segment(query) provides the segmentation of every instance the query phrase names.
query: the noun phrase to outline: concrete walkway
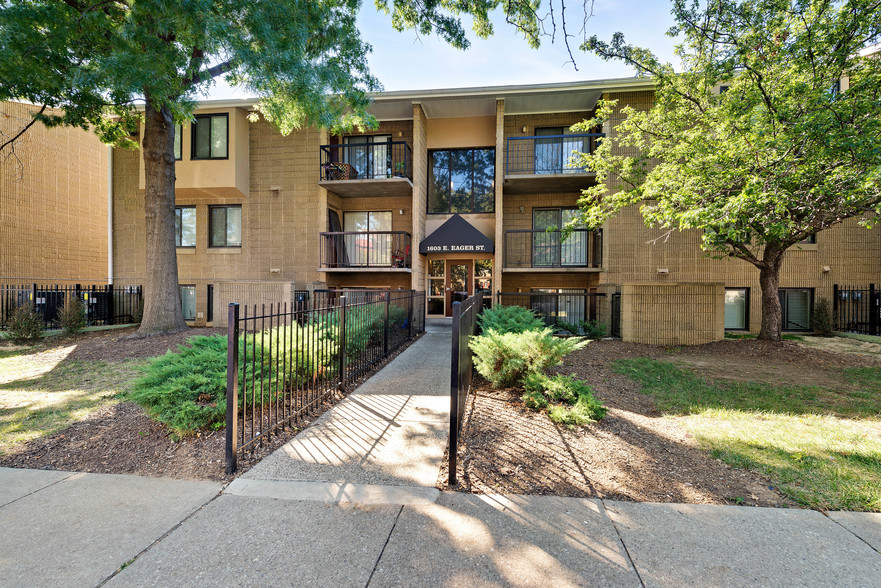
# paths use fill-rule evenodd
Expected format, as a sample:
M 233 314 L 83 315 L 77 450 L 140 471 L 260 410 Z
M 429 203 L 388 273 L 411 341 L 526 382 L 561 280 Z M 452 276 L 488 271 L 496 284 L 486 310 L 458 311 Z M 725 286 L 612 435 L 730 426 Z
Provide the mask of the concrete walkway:
M 571 498 L 440 493 L 434 488 L 446 444 L 449 330 L 435 328 L 303 433 L 225 488 L 219 483 L 0 468 L 0 586 L 554 586 L 878 586 L 881 581 L 881 513 L 839 513 L 726 506 L 633 503 Z

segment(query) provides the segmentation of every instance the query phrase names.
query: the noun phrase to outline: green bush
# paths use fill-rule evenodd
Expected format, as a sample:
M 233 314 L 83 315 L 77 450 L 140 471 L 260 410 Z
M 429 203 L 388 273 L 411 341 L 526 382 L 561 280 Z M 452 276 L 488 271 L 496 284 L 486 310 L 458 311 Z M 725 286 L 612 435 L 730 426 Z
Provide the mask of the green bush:
M 587 320 L 585 321 L 580 321 L 579 326 L 583 335 L 589 339 L 596 340 L 604 338 L 607 332 L 607 325 L 600 323 L 595 320 Z
M 582 334 L 578 325 L 573 324 L 563 321 L 557 321 L 555 325 L 558 329 L 565 331 L 573 335 L 578 335 Z
M 528 374 L 524 380 L 524 394 L 522 398 L 528 407 L 535 409 L 548 408 L 548 416 L 554 422 L 571 427 L 576 426 L 582 426 L 600 420 L 605 416 L 607 409 L 595 397 L 592 389 L 584 382 L 569 376 L 558 375 L 552 376 L 538 373 Z
M 545 329 L 544 323 L 532 310 L 519 306 L 496 305 L 482 311 L 477 319 L 483 333 L 493 331 L 497 333 L 520 333 Z
M 408 309 L 391 304 L 389 311 L 389 320 L 390 328 L 401 328 L 405 327 L 408 319 Z
M 491 329 L 483 335 L 472 337 L 469 345 L 475 356 L 474 368 L 496 388 L 520 384 L 527 374 L 542 371 L 559 364 L 566 355 L 585 346 L 588 342 L 577 337 L 563 339 L 553 337 L 549 328 L 519 333 L 500 333 Z
M 824 297 L 820 297 L 816 302 L 811 320 L 811 325 L 812 329 L 822 336 L 827 337 L 833 336 L 834 326 L 834 321 L 831 302 Z
M 79 332 L 87 325 L 86 316 L 86 309 L 83 300 L 78 296 L 74 295 L 70 295 L 59 310 L 58 315 L 60 324 L 65 333 L 70 334 L 74 334 Z
M 8 337 L 16 341 L 32 341 L 40 338 L 44 329 L 43 317 L 28 303 L 16 307 L 6 324 Z

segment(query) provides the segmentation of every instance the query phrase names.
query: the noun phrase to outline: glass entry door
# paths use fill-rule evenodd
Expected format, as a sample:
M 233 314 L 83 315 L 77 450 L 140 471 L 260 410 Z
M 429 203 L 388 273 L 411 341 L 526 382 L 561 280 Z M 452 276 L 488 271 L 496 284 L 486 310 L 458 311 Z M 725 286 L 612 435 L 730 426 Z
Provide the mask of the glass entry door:
M 473 284 L 472 272 L 473 260 L 447 260 L 446 265 L 445 287 L 446 295 L 446 316 L 452 316 L 452 303 L 458 301 L 463 301 L 469 297 L 472 293 L 472 282 Z

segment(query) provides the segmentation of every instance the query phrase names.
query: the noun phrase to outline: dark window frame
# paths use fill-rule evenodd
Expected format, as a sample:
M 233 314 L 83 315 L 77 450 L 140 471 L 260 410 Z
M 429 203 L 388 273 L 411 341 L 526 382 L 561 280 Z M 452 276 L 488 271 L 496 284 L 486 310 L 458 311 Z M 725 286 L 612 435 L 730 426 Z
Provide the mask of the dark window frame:
M 486 147 L 449 148 L 439 149 L 430 149 L 428 152 L 428 166 L 427 174 L 428 188 L 426 191 L 426 213 L 430 215 L 435 214 L 495 214 L 495 208 L 496 154 L 496 149 L 493 145 Z M 490 210 L 479 211 L 475 211 L 474 178 L 474 170 L 472 164 L 471 176 L 470 180 L 471 186 L 470 194 L 471 200 L 470 212 L 464 212 L 452 213 L 452 191 L 448 194 L 446 211 L 434 211 L 431 209 L 432 193 L 432 178 L 434 167 L 432 158 L 434 153 L 444 152 L 448 153 L 468 151 L 472 153 L 472 162 L 474 157 L 473 152 L 478 151 L 492 151 L 492 185 L 493 187 Z M 452 163 L 453 159 L 450 155 L 448 170 L 450 176 L 452 176 L 453 168 Z
M 230 131 L 229 120 L 229 113 L 214 113 L 210 114 L 199 114 L 194 116 L 193 124 L 191 124 L 191 160 L 228 160 L 230 150 L 229 135 Z M 206 157 L 196 157 L 196 146 L 197 148 L 196 138 L 197 126 L 199 119 L 205 119 L 209 121 L 216 117 L 224 117 L 226 120 L 226 135 L 225 139 L 226 145 L 226 156 L 222 157 L 216 157 L 212 156 Z M 212 149 L 213 141 L 209 138 L 209 153 Z M 209 133 L 211 130 L 210 121 L 209 123 Z
M 725 331 L 737 332 L 744 331 L 749 331 L 750 325 L 750 304 L 751 292 L 749 287 L 725 287 L 724 291 L 745 291 L 744 324 L 743 328 L 724 328 Z M 723 324 L 724 322 L 724 313 L 723 315 Z
M 242 205 L 238 204 L 234 204 L 230 205 L 213 205 L 209 206 L 208 225 L 208 244 L 209 248 L 242 248 L 244 227 L 242 222 L 242 226 L 240 226 L 240 244 L 214 244 L 212 237 L 213 216 L 214 211 L 222 209 L 225 210 L 232 208 L 242 209 Z M 243 220 L 243 212 L 241 217 Z
M 179 226 L 175 228 L 175 244 L 176 248 L 180 248 L 191 249 L 196 247 L 195 239 L 197 238 L 196 227 L 197 227 L 196 212 L 196 205 L 184 205 L 182 206 L 175 206 L 175 217 L 178 218 L 179 211 L 185 209 L 189 209 L 193 210 L 194 218 L 194 243 L 191 245 L 182 245 L 183 241 L 182 237 L 183 233 L 183 218 L 181 214 Z
M 778 288 L 778 294 L 781 304 L 781 322 L 782 326 L 781 330 L 785 332 L 811 332 L 811 325 L 815 303 L 815 289 L 802 287 L 789 287 L 787 288 Z M 787 323 L 789 323 L 788 316 L 788 299 L 785 299 L 785 293 L 789 291 L 806 291 L 809 293 L 808 308 L 808 325 L 804 328 L 786 328 Z

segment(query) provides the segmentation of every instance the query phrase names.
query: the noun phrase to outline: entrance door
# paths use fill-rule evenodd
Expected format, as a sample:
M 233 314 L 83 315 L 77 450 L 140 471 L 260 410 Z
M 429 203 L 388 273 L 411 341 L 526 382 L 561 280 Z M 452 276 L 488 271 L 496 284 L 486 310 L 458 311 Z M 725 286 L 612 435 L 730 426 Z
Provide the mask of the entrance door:
M 472 294 L 472 270 L 473 260 L 447 260 L 446 265 L 445 287 L 446 297 L 446 316 L 452 316 L 452 303 L 458 301 L 464 301 L 468 296 Z

